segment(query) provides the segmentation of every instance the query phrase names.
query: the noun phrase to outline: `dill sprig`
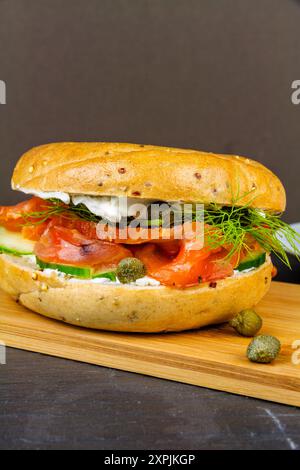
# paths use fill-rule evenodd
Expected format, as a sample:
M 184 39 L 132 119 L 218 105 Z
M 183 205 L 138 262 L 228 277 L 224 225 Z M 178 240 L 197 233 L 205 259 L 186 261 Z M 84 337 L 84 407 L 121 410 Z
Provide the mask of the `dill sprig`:
M 287 248 L 279 238 L 284 237 L 292 248 L 296 256 L 300 261 L 300 251 L 297 245 L 300 243 L 300 235 L 280 218 L 282 214 L 274 213 L 267 211 L 264 212 L 250 207 L 220 207 L 215 205 L 211 205 L 204 209 L 204 222 L 212 228 L 206 227 L 205 231 L 206 243 L 213 248 L 221 246 L 227 246 L 231 247 L 227 257 L 230 257 L 236 253 L 240 254 L 242 250 L 250 251 L 251 238 L 257 241 L 263 250 L 270 253 L 274 253 L 283 263 L 290 267 L 289 259 L 285 250 Z
M 56 216 L 59 216 L 66 219 L 79 218 L 84 220 L 90 222 L 98 223 L 102 219 L 90 212 L 88 208 L 82 204 L 76 206 L 73 204 L 67 205 L 60 201 L 56 199 L 51 199 L 47 200 L 51 205 L 45 205 L 45 209 L 40 211 L 31 212 L 23 215 L 23 217 L 26 221 L 24 225 L 39 225 Z
M 62 204 L 56 204 L 52 206 L 54 207 L 47 205 L 45 205 L 45 209 L 43 210 L 26 213 L 22 213 L 22 217 L 25 221 L 25 223 L 21 225 L 27 226 L 40 225 L 49 220 L 55 216 L 62 216 L 66 211 Z

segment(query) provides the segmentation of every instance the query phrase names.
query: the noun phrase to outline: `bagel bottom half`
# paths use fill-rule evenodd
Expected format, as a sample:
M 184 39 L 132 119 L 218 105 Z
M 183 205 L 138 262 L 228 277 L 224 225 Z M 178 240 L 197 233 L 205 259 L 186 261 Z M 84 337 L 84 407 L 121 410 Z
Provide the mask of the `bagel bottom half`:
M 133 285 L 103 284 L 83 280 L 75 282 L 61 276 L 54 271 L 49 274 L 38 270 L 35 266 L 23 258 L 0 254 L 0 287 L 21 304 L 31 310 L 48 317 L 82 327 L 124 332 L 162 332 L 187 330 L 227 321 L 241 310 L 252 307 L 258 303 L 270 288 L 272 265 L 270 257 L 260 268 L 219 281 L 211 287 L 207 284 L 181 290 L 162 286 L 154 287 L 141 287 Z

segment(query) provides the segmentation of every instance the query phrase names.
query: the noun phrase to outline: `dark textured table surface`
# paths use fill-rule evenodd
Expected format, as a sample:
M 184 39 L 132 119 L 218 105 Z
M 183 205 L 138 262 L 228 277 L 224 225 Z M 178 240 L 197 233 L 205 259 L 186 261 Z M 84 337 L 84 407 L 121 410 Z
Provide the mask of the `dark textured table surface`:
M 159 379 L 104 368 L 12 349 L 7 350 L 7 365 L 0 365 L 0 449 L 104 449 L 108 450 L 147 449 L 300 449 L 300 409 L 268 402 Z M 299 263 L 289 279 L 295 282 L 299 281 Z M 281 280 L 285 279 L 284 271 L 279 264 Z
M 65 360 L 17 350 L 8 349 L 7 364 L 0 366 L 0 449 L 104 449 L 108 450 L 141 449 L 300 449 L 300 409 L 197 387 Z

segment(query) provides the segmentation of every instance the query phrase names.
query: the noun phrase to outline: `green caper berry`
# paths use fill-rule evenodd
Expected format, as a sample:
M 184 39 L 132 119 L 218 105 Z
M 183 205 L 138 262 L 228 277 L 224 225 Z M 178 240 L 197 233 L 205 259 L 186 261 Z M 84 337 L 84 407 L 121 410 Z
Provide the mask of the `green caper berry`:
M 144 277 L 146 273 L 146 268 L 144 264 L 138 259 L 133 257 L 128 257 L 130 258 L 125 258 L 121 260 L 117 268 L 116 274 L 120 282 L 125 284 L 128 283 L 133 282 L 140 278 Z
M 253 309 L 247 309 L 242 311 L 232 319 L 229 323 L 240 335 L 248 337 L 255 336 L 261 328 L 263 323 L 261 318 Z
M 276 337 L 268 335 L 259 335 L 252 340 L 248 347 L 247 352 L 247 356 L 250 361 L 260 363 L 270 363 L 276 358 L 280 351 L 281 347 L 281 343 Z

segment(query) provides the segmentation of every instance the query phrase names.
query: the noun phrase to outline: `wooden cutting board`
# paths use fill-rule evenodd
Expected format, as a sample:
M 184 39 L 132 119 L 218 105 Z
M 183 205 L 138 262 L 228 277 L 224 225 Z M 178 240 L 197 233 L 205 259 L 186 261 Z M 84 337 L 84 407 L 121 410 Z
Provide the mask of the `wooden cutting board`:
M 12 347 L 114 368 L 192 384 L 292 405 L 300 406 L 300 348 L 296 350 L 291 347 L 294 340 L 300 340 L 300 286 L 274 282 L 269 293 L 261 303 L 257 309 L 264 319 L 263 333 L 276 335 L 282 341 L 282 351 L 279 358 L 272 364 L 266 365 L 250 363 L 244 355 L 250 339 L 238 336 L 228 325 L 181 333 L 157 334 L 125 334 L 94 331 L 68 325 L 37 315 L 18 305 L 5 294 L 0 291 L 0 340 Z M 292 354 L 296 360 L 299 365 L 292 362 Z

